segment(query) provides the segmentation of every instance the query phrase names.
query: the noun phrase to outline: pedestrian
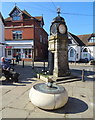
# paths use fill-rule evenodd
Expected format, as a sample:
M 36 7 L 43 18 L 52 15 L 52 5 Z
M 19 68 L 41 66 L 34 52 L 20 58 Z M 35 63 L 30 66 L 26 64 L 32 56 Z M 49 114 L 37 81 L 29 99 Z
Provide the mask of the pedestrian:
M 19 56 L 20 55 L 16 54 L 16 63 L 20 64 L 19 63 Z
M 18 82 L 18 78 L 20 74 L 16 72 L 14 72 L 14 69 L 12 69 L 9 62 L 4 59 L 6 58 L 2 57 L 1 60 L 2 74 L 3 72 L 7 80 L 9 80 L 11 78 L 13 81 Z
M 6 61 L 4 57 L 2 57 L 1 60 L 1 66 L 3 70 L 10 70 L 11 67 L 9 61 Z

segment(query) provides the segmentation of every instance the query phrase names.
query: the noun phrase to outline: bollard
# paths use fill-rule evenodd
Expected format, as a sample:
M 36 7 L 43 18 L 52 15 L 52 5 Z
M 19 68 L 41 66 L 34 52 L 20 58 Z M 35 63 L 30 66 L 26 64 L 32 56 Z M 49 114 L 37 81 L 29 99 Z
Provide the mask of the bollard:
M 45 70 L 45 60 L 44 63 L 44 67 L 43 65 L 44 68 L 44 72 Z
M 13 67 L 14 65 L 14 58 L 13 60 Z
M 32 60 L 32 69 L 34 69 L 34 60 Z
M 22 61 L 23 63 L 23 69 L 24 67 L 24 60 Z
M 85 82 L 84 75 L 85 70 L 83 68 L 82 73 L 82 82 Z

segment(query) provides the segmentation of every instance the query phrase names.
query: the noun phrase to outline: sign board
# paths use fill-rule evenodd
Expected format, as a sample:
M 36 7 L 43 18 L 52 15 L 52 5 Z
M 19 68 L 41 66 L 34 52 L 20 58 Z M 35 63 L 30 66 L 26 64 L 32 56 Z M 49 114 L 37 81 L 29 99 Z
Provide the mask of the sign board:
M 6 46 L 7 49 L 11 49 L 13 47 L 11 46 Z

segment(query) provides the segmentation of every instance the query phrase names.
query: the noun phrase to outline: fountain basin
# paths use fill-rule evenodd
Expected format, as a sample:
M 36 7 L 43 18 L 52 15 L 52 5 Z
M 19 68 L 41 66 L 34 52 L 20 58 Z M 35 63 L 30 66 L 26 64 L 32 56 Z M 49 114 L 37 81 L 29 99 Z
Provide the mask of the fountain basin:
M 61 108 L 62 107 L 67 103 L 68 99 L 68 95 L 66 90 L 63 86 L 55 85 L 51 86 L 53 87 L 46 87 L 48 86 L 44 83 L 40 83 L 33 85 L 34 86 L 30 89 L 29 93 L 29 97 L 32 103 L 36 106 L 40 108 L 49 110 Z

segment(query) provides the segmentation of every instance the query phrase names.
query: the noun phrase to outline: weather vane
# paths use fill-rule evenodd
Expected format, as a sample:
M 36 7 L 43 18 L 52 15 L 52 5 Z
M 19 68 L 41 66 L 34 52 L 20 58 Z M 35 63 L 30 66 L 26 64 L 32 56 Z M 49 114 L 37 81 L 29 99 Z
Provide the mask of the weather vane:
M 59 15 L 60 15 L 61 12 L 59 11 L 61 11 L 59 6 L 57 9 L 58 16 Z
M 18 3 L 15 3 L 15 7 L 17 4 Z

